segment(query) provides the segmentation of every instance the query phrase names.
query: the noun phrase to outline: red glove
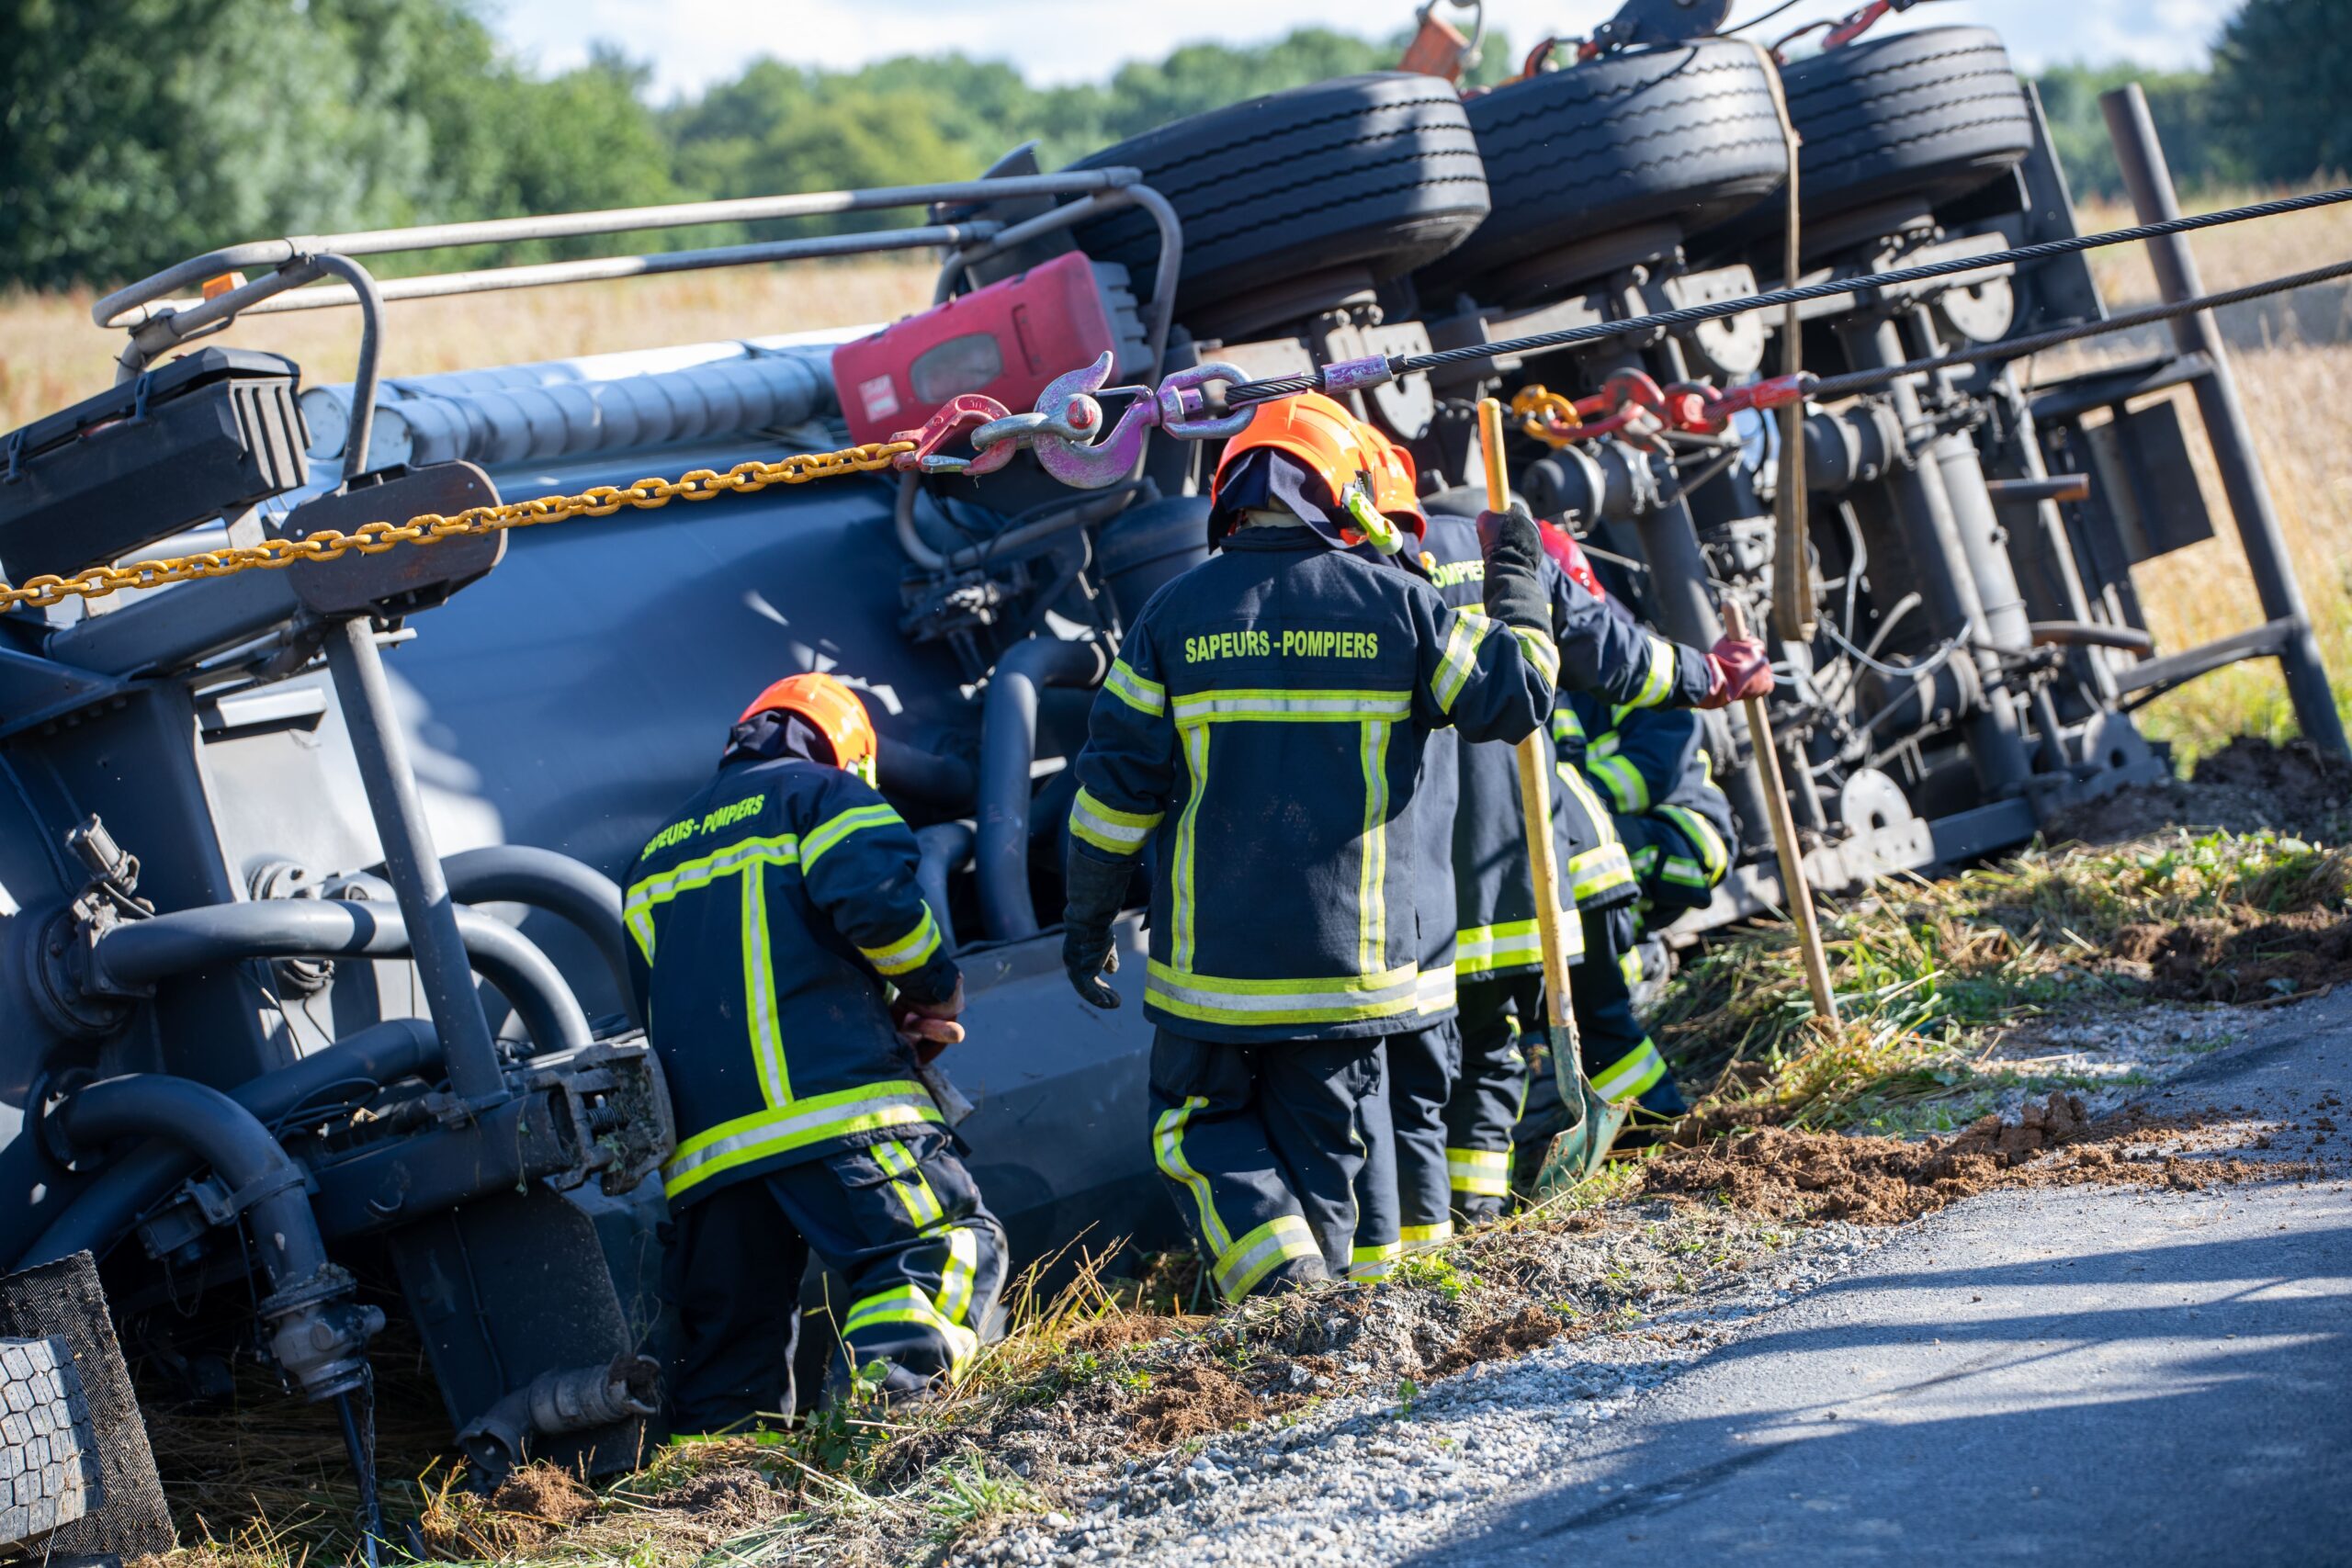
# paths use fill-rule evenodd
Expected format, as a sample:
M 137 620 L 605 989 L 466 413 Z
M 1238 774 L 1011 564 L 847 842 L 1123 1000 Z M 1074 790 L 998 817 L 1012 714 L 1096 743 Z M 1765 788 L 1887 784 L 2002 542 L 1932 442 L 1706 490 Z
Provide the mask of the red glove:
M 1707 657 L 1711 679 L 1708 695 L 1698 705 L 1704 709 L 1719 709 L 1746 699 L 1763 696 L 1773 690 L 1774 679 L 1764 646 L 1760 642 L 1726 637 L 1720 640 Z

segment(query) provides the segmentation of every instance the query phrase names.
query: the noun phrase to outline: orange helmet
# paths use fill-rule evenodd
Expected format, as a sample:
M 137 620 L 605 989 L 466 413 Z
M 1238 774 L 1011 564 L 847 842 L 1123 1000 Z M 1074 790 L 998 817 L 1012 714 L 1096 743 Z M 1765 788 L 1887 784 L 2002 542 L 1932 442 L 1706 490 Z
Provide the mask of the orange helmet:
M 870 786 L 876 785 L 876 735 L 865 705 L 854 690 L 831 674 L 811 672 L 790 675 L 771 684 L 748 705 L 736 722 L 740 725 L 765 712 L 789 713 L 802 717 L 822 736 L 831 750 L 833 764 L 854 773 Z
M 1249 451 L 1269 447 L 1290 454 L 1326 482 L 1335 509 L 1343 505 L 1347 486 L 1359 481 L 1364 470 L 1364 456 L 1357 421 L 1341 404 L 1323 394 L 1310 392 L 1260 403 L 1248 426 L 1228 441 L 1220 460 L 1212 494 L 1221 486 L 1228 470 Z
M 1334 400 L 1321 393 L 1305 393 L 1260 404 L 1249 425 L 1227 443 L 1211 491 L 1215 501 L 1229 471 L 1247 453 L 1270 447 L 1292 457 L 1325 482 L 1333 510 L 1355 524 L 1339 528 L 1342 543 L 1353 544 L 1368 540 L 1391 554 L 1402 542 L 1390 518 L 1409 522 L 1419 535 L 1426 526 L 1415 499 L 1415 479 L 1410 457 Z
M 1418 536 L 1426 536 L 1427 519 L 1419 501 L 1417 466 L 1409 452 L 1371 423 L 1359 422 L 1360 436 L 1370 458 L 1372 502 L 1376 510 L 1393 521 L 1411 525 Z

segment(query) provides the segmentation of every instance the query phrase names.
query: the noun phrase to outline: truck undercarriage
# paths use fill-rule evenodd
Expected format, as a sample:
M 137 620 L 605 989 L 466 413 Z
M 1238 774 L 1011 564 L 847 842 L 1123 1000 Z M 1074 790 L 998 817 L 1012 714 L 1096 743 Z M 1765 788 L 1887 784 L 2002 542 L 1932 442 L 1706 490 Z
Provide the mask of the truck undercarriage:
M 791 670 L 828 670 L 864 692 L 882 737 L 880 784 L 922 842 L 924 889 L 970 987 L 969 1041 L 943 1062 L 977 1111 L 960 1130 L 1020 1260 L 1178 1235 L 1146 1145 L 1142 962 L 1119 972 L 1129 1007 L 1098 1013 L 1070 994 L 1055 934 L 1071 758 L 1123 626 L 1157 587 L 1205 555 L 1207 449 L 1161 428 L 1121 468 L 1071 489 L 1046 451 L 938 442 L 929 469 L 867 447 L 967 398 L 1017 410 L 1097 354 L 1119 382 L 1308 377 L 1377 355 L 1459 355 L 1347 394 L 1416 455 L 1431 505 L 1474 512 L 1476 400 L 1513 405 L 1512 470 L 1537 513 L 1569 523 L 1639 613 L 1680 642 L 1713 645 L 1731 599 L 1773 628 L 1773 723 L 1812 885 L 1829 893 L 2024 843 L 2057 815 L 2170 771 L 2130 717 L 2151 696 L 2237 659 L 2279 658 L 2308 736 L 2345 747 L 2217 340 L 2184 316 L 2174 353 L 2050 377 L 2003 346 L 2108 317 L 2079 254 L 1888 285 L 1887 275 L 2076 236 L 2075 215 L 2035 98 L 1987 30 L 1943 27 L 1856 39 L 1792 64 L 1634 4 L 1588 59 L 1464 99 L 1442 79 L 1396 72 L 1315 85 L 1170 126 L 1050 174 L 1023 148 L 976 182 L 261 242 L 200 255 L 97 302 L 99 324 L 129 333 L 115 388 L 6 437 L 0 566 L 24 601 L 0 630 L 0 996 L 6 998 L 0 1263 L 21 1271 L 91 1254 L 125 1342 L 199 1384 L 231 1356 L 258 1354 L 298 1398 L 345 1403 L 362 1455 L 368 1344 L 390 1312 L 412 1323 L 479 1474 L 537 1455 L 599 1472 L 634 1463 L 656 1429 L 667 1099 L 628 994 L 616 875 L 708 767 L 743 696 Z M 787 335 L 392 380 L 376 373 L 390 300 L 909 247 L 943 251 L 937 310 L 882 333 Z M 2133 567 L 2211 536 L 2171 388 L 2195 389 L 2268 623 L 2200 649 L 2155 650 L 2131 586 Z M 922 208 L 915 228 L 376 281 L 365 258 L 516 240 Z M 1783 904 L 1747 723 L 1711 716 L 1710 748 L 1744 832 L 1716 901 L 1666 933 L 1676 946 Z M 315 307 L 356 310 L 364 340 L 352 386 L 307 387 L 289 360 L 198 343 L 230 321 Z M 303 559 L 300 542 L 539 495 L 597 497 L 601 513 Z M 1704 400 L 1785 370 L 1792 332 L 1811 376 L 1883 376 L 1855 394 L 1713 415 Z M 1511 343 L 1804 286 L 1811 301 L 1530 352 Z M 718 497 L 723 481 L 633 505 L 639 479 L 861 451 Z M 2170 187 L 2142 107 L 2113 111 L 2143 218 L 2169 216 Z M 61 1548 L 105 1544 L 102 1510 L 56 1527 Z M 221 570 L 223 550 L 292 558 L 284 570 Z M 115 583 L 112 568 L 156 557 L 182 566 Z M 1801 149 L 1794 241 L 1786 197 L 1792 130 Z M 2198 292 L 2176 256 L 2167 297 Z

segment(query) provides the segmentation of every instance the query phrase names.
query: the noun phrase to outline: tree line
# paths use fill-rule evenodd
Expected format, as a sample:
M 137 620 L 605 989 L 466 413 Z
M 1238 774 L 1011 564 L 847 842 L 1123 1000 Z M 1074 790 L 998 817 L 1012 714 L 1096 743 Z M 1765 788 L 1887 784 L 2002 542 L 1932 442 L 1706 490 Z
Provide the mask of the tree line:
M 1391 65 L 1404 41 L 1305 28 L 1261 48 L 1191 44 L 1157 62 L 1129 63 L 1102 84 L 1034 87 L 1008 65 L 954 55 L 888 60 L 853 71 L 823 71 L 763 58 L 691 98 L 654 105 L 646 68 L 606 48 L 572 71 L 540 76 L 504 53 L 471 0 L 8 0 L 0 6 L 0 286 L 110 285 L 231 240 L 569 209 L 967 177 L 1033 137 L 1047 169 L 1173 118 L 1295 84 Z M 2352 166 L 2352 45 L 2336 0 L 2249 0 L 2220 39 L 2211 72 L 2152 75 L 2125 67 L 2061 67 L 2040 78 L 2056 141 L 2079 192 L 2114 189 L 2116 170 L 2096 103 L 2098 91 L 2137 75 L 2146 83 L 2177 175 L 2186 185 L 2297 182 Z M 469 260 L 514 261 L 579 253 L 594 242 L 545 242 Z M 1508 40 L 1490 36 L 1479 76 L 1489 83 L 1515 67 Z M 708 243 L 741 234 L 680 231 L 653 243 Z

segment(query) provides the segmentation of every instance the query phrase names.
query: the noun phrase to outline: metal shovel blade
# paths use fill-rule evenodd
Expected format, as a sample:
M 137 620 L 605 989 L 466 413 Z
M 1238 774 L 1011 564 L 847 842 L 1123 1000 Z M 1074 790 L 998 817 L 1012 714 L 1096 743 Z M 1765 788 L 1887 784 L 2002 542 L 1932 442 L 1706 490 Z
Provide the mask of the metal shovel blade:
M 1599 1095 L 1582 1071 L 1579 1048 L 1569 1030 L 1551 1028 L 1548 1043 L 1555 1086 L 1563 1106 L 1579 1106 L 1582 1111 L 1576 1122 L 1559 1134 L 1552 1157 L 1575 1173 L 1579 1182 L 1600 1171 L 1625 1122 L 1626 1108 L 1610 1103 Z

